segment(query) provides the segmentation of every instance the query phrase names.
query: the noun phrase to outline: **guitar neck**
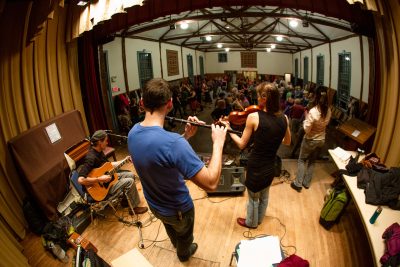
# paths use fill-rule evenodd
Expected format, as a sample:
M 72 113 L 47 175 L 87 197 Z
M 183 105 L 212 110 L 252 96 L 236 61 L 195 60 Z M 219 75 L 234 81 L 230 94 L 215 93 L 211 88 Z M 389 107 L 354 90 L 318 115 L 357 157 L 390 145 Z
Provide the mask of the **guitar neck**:
M 129 158 L 127 158 L 125 159 L 111 170 L 108 172 L 111 176 L 112 175 L 116 172 L 125 164 L 129 161 L 130 161 Z

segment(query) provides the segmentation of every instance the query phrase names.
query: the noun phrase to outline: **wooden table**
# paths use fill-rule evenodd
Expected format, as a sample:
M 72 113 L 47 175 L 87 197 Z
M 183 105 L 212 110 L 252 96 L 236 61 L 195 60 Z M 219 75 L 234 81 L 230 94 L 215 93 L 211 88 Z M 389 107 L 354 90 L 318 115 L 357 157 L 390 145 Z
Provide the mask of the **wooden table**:
M 340 125 L 339 125 L 337 129 L 344 134 L 354 140 L 359 144 L 362 146 L 375 132 L 376 128 L 358 119 L 354 118 L 351 119 L 347 121 L 346 121 Z
M 367 204 L 365 202 L 365 197 L 364 190 L 357 188 L 357 177 L 343 175 L 344 180 L 347 187 L 357 208 L 364 226 L 369 242 L 375 266 L 381 266 L 379 261 L 385 250 L 384 240 L 382 239 L 382 235 L 386 228 L 396 222 L 400 222 L 400 211 L 391 209 L 386 206 L 382 206 L 383 209 L 381 213 L 374 224 L 370 224 L 369 220 L 378 206 Z M 345 169 L 347 162 L 344 162 L 335 155 L 330 148 L 329 153 L 339 169 Z M 354 156 L 357 154 L 353 151 L 347 151 Z

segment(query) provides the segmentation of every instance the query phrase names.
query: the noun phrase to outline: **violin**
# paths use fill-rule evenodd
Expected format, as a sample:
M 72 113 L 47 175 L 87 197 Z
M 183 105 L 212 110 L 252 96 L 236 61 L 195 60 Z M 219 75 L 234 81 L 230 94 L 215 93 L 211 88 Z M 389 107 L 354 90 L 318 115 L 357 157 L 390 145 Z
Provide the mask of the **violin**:
M 229 114 L 228 119 L 229 122 L 235 125 L 242 125 L 246 123 L 247 117 L 250 113 L 256 112 L 261 110 L 261 108 L 257 105 L 252 105 L 242 110 L 244 111 L 234 111 Z

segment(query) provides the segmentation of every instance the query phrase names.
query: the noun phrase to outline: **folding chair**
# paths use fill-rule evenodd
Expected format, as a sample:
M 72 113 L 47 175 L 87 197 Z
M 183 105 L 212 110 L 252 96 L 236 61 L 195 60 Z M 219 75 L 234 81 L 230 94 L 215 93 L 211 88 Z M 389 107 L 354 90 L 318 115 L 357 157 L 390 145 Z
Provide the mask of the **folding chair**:
M 71 188 L 71 192 L 73 192 L 73 195 L 79 195 L 80 199 L 79 202 L 89 206 L 91 214 L 91 221 L 93 221 L 93 214 L 99 214 L 98 212 L 105 209 L 109 205 L 116 213 L 116 206 L 122 199 L 125 192 L 121 191 L 116 194 L 107 197 L 101 201 L 96 201 L 84 190 L 82 185 L 78 181 L 79 175 L 76 167 L 80 161 L 84 158 L 89 150 L 90 146 L 90 142 L 88 139 L 84 139 L 67 149 L 64 153 L 64 155 L 71 170 L 70 177 Z
M 105 199 L 101 201 L 96 201 L 87 193 L 83 190 L 83 186 L 78 182 L 79 174 L 77 170 L 73 170 L 70 175 L 70 181 L 74 188 L 78 193 L 82 200 L 84 204 L 88 205 L 90 207 L 91 215 L 91 219 L 93 222 L 93 214 L 98 214 L 99 211 L 103 210 L 108 206 L 110 206 L 116 213 L 116 209 L 115 207 L 121 201 L 124 194 L 123 190 L 114 195 L 110 196 Z

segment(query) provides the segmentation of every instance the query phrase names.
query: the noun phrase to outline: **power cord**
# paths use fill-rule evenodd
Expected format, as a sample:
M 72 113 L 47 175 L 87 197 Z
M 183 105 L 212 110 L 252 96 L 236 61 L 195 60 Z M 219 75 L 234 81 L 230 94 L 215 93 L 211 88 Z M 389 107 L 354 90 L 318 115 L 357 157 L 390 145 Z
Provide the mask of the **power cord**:
M 282 226 L 284 230 L 283 236 L 279 238 L 280 240 L 280 245 L 285 256 L 286 257 L 293 254 L 296 254 L 297 250 L 296 246 L 290 245 L 285 246 L 282 241 L 286 234 L 286 228 L 285 224 L 282 223 L 278 217 L 270 216 L 265 216 L 270 218 L 275 219 L 279 222 L 280 226 Z M 268 236 L 270 236 L 271 235 L 265 234 L 261 234 L 254 236 L 252 234 L 251 230 L 247 230 L 242 233 L 243 237 L 244 237 L 251 240 L 257 238 Z M 284 248 L 293 248 L 294 250 L 295 251 L 291 254 Z

